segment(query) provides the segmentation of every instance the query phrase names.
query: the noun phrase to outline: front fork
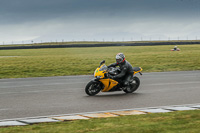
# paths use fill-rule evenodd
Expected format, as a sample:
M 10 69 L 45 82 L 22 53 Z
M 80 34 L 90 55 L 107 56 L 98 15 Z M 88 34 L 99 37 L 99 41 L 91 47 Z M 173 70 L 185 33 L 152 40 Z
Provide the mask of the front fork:
M 101 82 L 99 80 L 101 79 L 95 78 L 91 80 L 93 83 L 98 83 L 98 86 L 100 86 L 102 90 Z
M 100 82 L 98 78 L 95 78 L 90 81 L 96 82 L 94 83 Z

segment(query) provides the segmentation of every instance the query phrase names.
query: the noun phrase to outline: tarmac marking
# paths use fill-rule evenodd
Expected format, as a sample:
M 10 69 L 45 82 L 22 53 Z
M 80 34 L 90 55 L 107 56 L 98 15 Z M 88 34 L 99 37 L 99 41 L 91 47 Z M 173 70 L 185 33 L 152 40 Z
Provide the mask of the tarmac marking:
M 112 114 L 108 112 L 104 113 L 98 113 L 88 114 L 84 114 L 80 116 L 91 118 L 103 118 L 112 117 L 116 117 L 119 115 Z
M 89 118 L 79 115 L 73 115 L 71 116 L 62 116 L 56 117 L 52 117 L 52 119 L 63 121 L 67 121 L 78 120 L 89 119 Z
M 8 92 L 0 93 L 0 95 L 9 94 L 20 94 L 33 93 L 47 92 L 54 91 L 64 91 L 67 89 L 63 89 L 55 90 L 57 89 L 52 89 L 50 90 L 38 90 L 30 91 L 16 92 Z M 81 89 L 79 88 L 72 88 L 75 89 Z
M 135 115 L 146 114 L 146 113 L 142 111 L 132 110 L 128 110 L 126 111 L 120 111 L 110 112 L 110 113 L 121 116 L 128 115 Z
M 53 83 L 45 84 L 41 84 L 27 85 L 23 85 L 15 86 L 17 85 L 13 86 L 6 86 L 0 87 L 1 89 L 12 88 L 26 87 L 40 86 L 44 86 L 55 85 L 68 84 L 82 84 L 86 82 L 71 82 L 69 83 Z
M 6 109 L 0 109 L 0 111 L 5 111 L 10 109 L 4 108 Z

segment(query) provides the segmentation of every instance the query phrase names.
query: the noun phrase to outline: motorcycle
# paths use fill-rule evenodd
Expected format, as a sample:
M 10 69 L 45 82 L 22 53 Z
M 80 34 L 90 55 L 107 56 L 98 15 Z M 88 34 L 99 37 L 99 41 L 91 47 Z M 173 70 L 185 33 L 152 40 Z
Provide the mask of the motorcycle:
M 126 93 L 131 93 L 137 90 L 140 84 L 140 79 L 134 74 L 138 73 L 141 75 L 142 75 L 141 70 L 142 72 L 142 68 L 140 67 L 134 67 L 133 77 L 131 80 L 130 78 L 129 85 L 124 87 L 123 82 L 114 80 L 115 79 L 111 79 L 111 76 L 118 75 L 116 74 L 120 73 L 120 69 L 115 67 L 112 67 L 108 68 L 105 64 L 105 60 L 103 60 L 100 64 L 100 66 L 95 70 L 94 75 L 95 78 L 93 79 L 86 85 L 85 90 L 86 94 L 90 96 L 93 96 L 99 93 L 100 91 L 105 92 L 122 91 L 123 91 Z
M 181 50 L 178 48 L 175 50 L 176 49 L 171 49 L 171 51 L 179 51 Z

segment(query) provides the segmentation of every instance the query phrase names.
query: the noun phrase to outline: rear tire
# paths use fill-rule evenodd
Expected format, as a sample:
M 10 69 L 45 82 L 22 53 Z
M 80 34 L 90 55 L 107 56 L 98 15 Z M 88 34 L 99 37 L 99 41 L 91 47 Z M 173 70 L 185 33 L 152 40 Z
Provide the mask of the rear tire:
M 101 83 L 102 82 L 97 82 L 91 81 L 86 85 L 85 90 L 86 94 L 90 96 L 93 96 L 97 94 L 102 90 Z
M 129 87 L 128 87 L 124 90 L 123 91 L 127 93 L 132 93 L 137 90 L 140 84 L 140 79 L 139 78 L 135 76 L 134 78 L 133 76 L 133 79 L 130 84 Z

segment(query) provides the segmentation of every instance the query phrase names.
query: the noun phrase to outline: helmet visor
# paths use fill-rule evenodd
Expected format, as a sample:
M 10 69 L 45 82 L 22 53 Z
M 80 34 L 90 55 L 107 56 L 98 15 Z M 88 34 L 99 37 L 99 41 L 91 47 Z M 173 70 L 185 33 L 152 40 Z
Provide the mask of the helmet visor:
M 122 59 L 116 59 L 117 64 L 118 63 L 121 63 L 122 61 Z

